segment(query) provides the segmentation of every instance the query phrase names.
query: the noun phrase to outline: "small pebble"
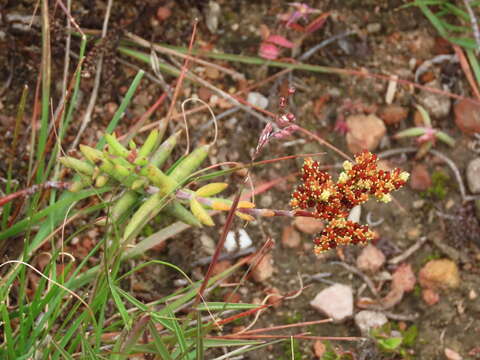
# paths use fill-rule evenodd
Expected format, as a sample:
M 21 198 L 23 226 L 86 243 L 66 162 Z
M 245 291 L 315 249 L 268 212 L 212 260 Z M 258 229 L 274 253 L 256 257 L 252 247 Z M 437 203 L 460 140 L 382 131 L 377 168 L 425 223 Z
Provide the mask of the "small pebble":
M 480 105 L 477 104 L 467 99 L 463 99 L 458 102 L 454 105 L 455 121 L 456 124 L 462 132 L 468 135 L 472 135 L 476 133 L 480 133 Z
M 238 246 L 236 239 L 236 236 L 234 231 L 229 231 L 227 234 L 224 245 L 225 250 L 230 253 L 234 252 L 237 250 Z
M 268 100 L 265 96 L 258 92 L 250 92 L 247 96 L 247 102 L 251 103 L 253 105 L 262 109 L 266 109 L 268 105 Z
M 202 249 L 209 255 L 213 255 L 213 254 L 215 251 L 215 243 L 213 239 L 207 235 L 203 234 L 200 236 L 200 240 L 202 247 Z
M 308 234 L 314 234 L 318 233 L 322 231 L 324 227 L 324 224 L 322 220 L 314 218 L 308 217 L 296 217 L 294 223 L 295 227 L 302 232 Z
M 334 322 L 341 322 L 346 319 L 351 317 L 353 314 L 353 293 L 351 287 L 349 286 L 337 283 L 319 292 L 316 296 L 310 303 L 313 308 L 318 311 L 333 319 Z
M 388 321 L 387 317 L 383 313 L 376 311 L 363 310 L 359 312 L 354 316 L 354 320 L 356 325 L 361 332 L 362 336 L 368 336 L 371 330 L 375 328 L 378 328 L 386 324 Z
M 420 209 L 425 205 L 426 201 L 422 199 L 418 200 L 413 201 L 412 205 L 414 209 Z
M 369 23 L 366 28 L 368 33 L 376 33 L 380 31 L 381 29 L 381 24 L 379 23 Z
M 243 250 L 251 246 L 252 244 L 252 240 L 250 236 L 248 234 L 245 229 L 241 229 L 238 231 L 239 235 L 238 242 L 239 250 Z
M 448 97 L 430 91 L 422 90 L 419 94 L 417 98 L 419 103 L 424 107 L 431 117 L 436 118 L 442 118 L 448 115 L 450 111 L 451 107 L 451 99 Z M 438 80 L 436 79 L 424 85 L 425 86 L 442 90 L 444 90 Z
M 444 353 L 447 359 L 450 360 L 462 360 L 463 358 L 459 353 L 449 348 L 445 348 L 444 351 Z
M 252 276 L 253 279 L 258 282 L 263 282 L 270 278 L 273 274 L 274 270 L 273 263 L 273 259 L 272 254 L 269 253 L 264 256 L 263 256 L 261 260 L 254 264 L 254 266 L 251 272 Z
M 370 244 L 363 249 L 357 259 L 357 266 L 360 270 L 372 273 L 375 273 L 384 265 L 386 258 L 382 251 L 377 248 L 373 245 Z
M 393 104 L 384 107 L 380 110 L 379 117 L 388 125 L 393 125 L 398 124 L 406 119 L 408 115 L 408 109 L 404 107 L 397 105 Z
M 460 280 L 459 272 L 456 263 L 448 259 L 439 259 L 430 261 L 419 271 L 419 280 L 420 284 L 423 288 L 438 289 L 455 288 L 459 286 Z
M 472 160 L 468 163 L 467 168 L 466 174 L 468 186 L 471 192 L 476 194 L 480 193 L 480 157 Z
M 271 206 L 273 202 L 273 199 L 271 195 L 267 194 L 264 194 L 260 199 L 260 205 L 265 208 L 267 208 Z
M 317 359 L 322 359 L 326 351 L 326 347 L 324 343 L 320 340 L 316 340 L 313 345 L 314 353 Z
M 206 9 L 206 23 L 207 27 L 212 34 L 216 33 L 218 29 L 219 22 L 219 18 L 221 14 L 221 8 L 219 4 L 217 2 L 213 1 L 209 1 L 208 6 Z
M 424 191 L 431 187 L 432 181 L 427 167 L 422 164 L 418 163 L 413 166 L 409 183 L 411 188 L 418 191 Z
M 358 153 L 364 150 L 374 151 L 375 150 L 386 133 L 386 128 L 384 122 L 374 114 L 367 115 L 363 115 L 352 115 L 347 118 L 346 123 L 349 130 L 346 136 L 347 146 L 352 153 Z
M 476 299 L 478 295 L 477 296 L 477 292 L 473 289 L 472 288 L 469 292 L 468 297 L 471 301 L 472 300 Z
M 282 239 L 281 241 L 283 246 L 287 248 L 294 248 L 298 247 L 301 243 L 301 237 L 299 233 L 295 230 L 293 226 L 288 226 L 283 229 L 282 235 Z

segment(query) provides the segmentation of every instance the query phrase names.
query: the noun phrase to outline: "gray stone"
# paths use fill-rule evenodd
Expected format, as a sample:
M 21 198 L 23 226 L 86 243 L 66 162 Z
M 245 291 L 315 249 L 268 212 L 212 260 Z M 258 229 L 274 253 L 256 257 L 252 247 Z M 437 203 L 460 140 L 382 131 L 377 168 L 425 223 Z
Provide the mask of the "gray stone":
M 251 103 L 253 105 L 258 107 L 262 109 L 265 109 L 268 105 L 268 99 L 260 93 L 258 92 L 250 92 L 247 96 L 247 102 Z
M 214 1 L 210 1 L 206 10 L 206 24 L 208 29 L 214 34 L 217 32 L 219 23 L 219 18 L 221 15 L 221 9 L 220 5 L 216 2 Z
M 376 33 L 380 31 L 381 29 L 381 24 L 379 23 L 369 23 L 366 28 L 368 33 Z
M 200 240 L 202 247 L 203 250 L 209 255 L 213 255 L 213 254 L 215 251 L 216 246 L 214 240 L 210 237 L 207 235 L 203 234 L 202 236 L 201 234 Z
M 425 109 L 429 113 L 431 117 L 436 118 L 441 118 L 446 116 L 449 114 L 451 107 L 451 99 L 448 97 L 430 91 L 422 90 L 419 94 L 417 98 L 419 102 Z M 434 80 L 430 82 L 425 84 L 425 86 L 438 89 L 443 90 L 438 80 Z
M 387 318 L 384 314 L 380 312 L 367 310 L 364 310 L 357 313 L 354 317 L 355 323 L 361 332 L 362 336 L 367 336 L 373 328 L 377 328 L 382 326 L 388 322 Z
M 337 283 L 319 292 L 316 296 L 310 303 L 311 306 L 318 311 L 333 319 L 334 322 L 340 322 L 352 316 L 353 314 L 353 293 L 351 287 L 349 286 Z
M 468 164 L 466 173 L 468 186 L 471 192 L 476 194 L 480 192 L 480 158 L 476 158 L 471 161 Z

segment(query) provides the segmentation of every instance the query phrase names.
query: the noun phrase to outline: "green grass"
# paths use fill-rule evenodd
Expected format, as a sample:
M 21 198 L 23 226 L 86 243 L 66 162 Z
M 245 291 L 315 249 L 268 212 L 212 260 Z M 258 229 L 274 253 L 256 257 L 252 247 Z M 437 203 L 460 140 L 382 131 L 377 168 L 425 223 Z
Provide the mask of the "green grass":
M 461 46 L 466 50 L 468 59 L 473 70 L 477 84 L 480 85 L 480 65 L 478 60 L 478 56 L 475 56 L 475 51 L 479 52 L 478 45 L 472 35 L 472 30 L 470 17 L 467 11 L 463 8 L 454 4 L 449 0 L 418 0 L 401 7 L 404 8 L 414 6 L 418 7 L 442 37 L 454 44 Z M 471 1 L 470 6 L 474 9 L 480 7 L 480 1 Z
M 122 224 L 111 224 L 83 260 L 70 261 L 68 256 L 63 257 L 59 239 L 68 247 L 75 237 L 81 236 L 93 227 L 92 220 L 102 215 L 112 204 L 103 197 L 108 192 L 119 190 L 114 186 L 108 185 L 100 188 L 88 187 L 75 193 L 52 191 L 46 202 L 38 192 L 25 199 L 25 209 L 11 227 L 6 226 L 13 206 L 4 206 L 0 242 L 6 247 L 14 241 L 23 241 L 23 249 L 16 262 L 2 265 L 6 271 L 0 281 L 0 315 L 2 323 L 0 350 L 0 359 L 128 359 L 131 353 L 144 353 L 163 359 L 203 359 L 210 348 L 229 348 L 232 355 L 238 355 L 279 342 L 229 339 L 216 339 L 208 337 L 216 327 L 213 319 L 221 319 L 224 311 L 243 311 L 258 307 L 251 304 L 233 304 L 221 302 L 202 303 L 191 310 L 188 316 L 179 316 L 177 311 L 197 297 L 201 282 L 192 282 L 182 270 L 172 263 L 158 260 L 136 262 L 137 266 L 129 267 L 130 259 L 137 258 L 159 241 L 163 241 L 186 229 L 183 224 L 175 223 L 153 234 L 154 242 L 147 246 L 142 242 L 122 252 L 122 240 L 118 230 Z M 80 72 L 87 42 L 83 39 L 77 68 L 72 77 L 73 87 L 60 119 L 57 143 L 47 152 L 49 129 L 53 121 L 50 110 L 50 81 L 42 82 L 40 129 L 33 159 L 38 170 L 35 179 L 37 183 L 58 179 L 59 169 L 57 161 L 61 143 L 73 122 L 81 83 Z M 142 269 L 155 266 L 167 266 L 188 280 L 190 285 L 148 304 L 141 302 L 121 285 Z M 145 73 L 141 71 L 136 75 L 121 104 L 104 132 L 112 133 L 119 123 Z M 27 266 L 36 262 L 40 247 L 50 243 L 51 258 L 42 270 L 43 275 L 31 280 L 33 272 Z M 208 287 L 214 287 L 242 266 L 236 265 L 209 280 Z M 62 224 L 78 218 L 86 219 L 87 225 L 77 226 L 63 238 Z M 27 106 L 25 89 L 18 107 L 18 119 L 22 118 L 24 110 Z M 12 168 L 9 168 L 6 194 L 15 190 Z M 96 204 L 80 208 L 77 203 L 93 197 L 100 199 Z M 46 59 L 41 73 L 47 80 L 50 70 L 44 65 L 49 63 Z M 49 48 L 44 46 L 44 60 L 49 57 Z M 92 266 L 90 260 L 100 258 L 100 264 Z M 103 137 L 96 146 L 101 149 L 105 141 Z M 44 34 L 45 42 L 49 34 Z M 73 179 L 79 179 L 78 173 Z

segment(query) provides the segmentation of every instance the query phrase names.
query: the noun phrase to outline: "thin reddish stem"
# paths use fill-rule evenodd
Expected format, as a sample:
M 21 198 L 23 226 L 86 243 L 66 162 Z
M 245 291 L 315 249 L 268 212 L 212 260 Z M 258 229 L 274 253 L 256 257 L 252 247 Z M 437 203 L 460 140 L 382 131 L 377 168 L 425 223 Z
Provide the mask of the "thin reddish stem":
M 172 99 L 166 118 L 166 122 L 168 123 L 172 117 L 173 111 L 183 83 L 185 77 L 188 70 L 189 63 L 190 61 L 188 57 L 186 57 L 179 76 Z M 196 32 L 197 24 L 198 20 L 194 20 L 193 28 L 188 51 L 188 55 L 191 56 L 193 46 Z

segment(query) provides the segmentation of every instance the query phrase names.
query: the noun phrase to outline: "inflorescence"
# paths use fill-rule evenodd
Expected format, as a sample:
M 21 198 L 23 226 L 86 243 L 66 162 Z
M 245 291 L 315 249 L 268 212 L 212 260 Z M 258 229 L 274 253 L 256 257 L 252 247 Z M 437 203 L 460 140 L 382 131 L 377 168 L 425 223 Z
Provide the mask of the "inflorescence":
M 331 176 L 324 171 L 320 170 L 319 163 L 310 158 L 306 158 L 302 169 L 302 182 L 293 193 L 290 204 L 293 209 L 305 209 L 313 208 L 315 217 L 326 220 L 327 224 L 323 231 L 314 239 L 315 246 L 314 250 L 316 254 L 341 246 L 349 244 L 356 244 L 363 245 L 374 238 L 374 233 L 365 225 L 361 225 L 355 222 L 347 220 L 350 210 L 354 207 L 367 201 L 370 195 L 383 202 L 388 202 L 392 199 L 390 193 L 402 187 L 407 181 L 409 174 L 397 168 L 391 171 L 385 171 L 377 168 L 377 156 L 365 150 L 355 157 L 355 164 L 346 160 L 343 164 L 343 171 L 335 183 Z

